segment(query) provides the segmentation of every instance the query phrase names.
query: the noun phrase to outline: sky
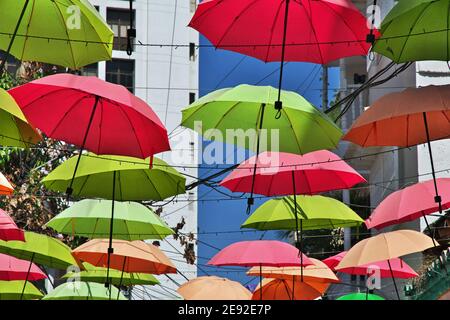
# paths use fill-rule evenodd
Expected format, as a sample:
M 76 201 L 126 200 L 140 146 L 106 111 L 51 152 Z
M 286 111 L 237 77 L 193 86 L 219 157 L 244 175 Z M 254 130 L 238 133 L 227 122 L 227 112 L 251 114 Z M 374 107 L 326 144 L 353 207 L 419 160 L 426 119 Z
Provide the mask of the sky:
M 237 200 L 214 201 L 217 199 L 223 199 L 230 198 L 220 193 L 220 191 L 238 198 L 242 194 L 232 194 L 225 189 L 221 188 L 217 191 L 207 186 L 203 185 L 198 188 L 198 276 L 207 275 L 216 275 L 239 281 L 244 284 L 250 283 L 254 284 L 258 282 L 258 277 L 247 277 L 242 270 L 236 267 L 230 267 L 226 269 L 207 267 L 207 261 L 221 249 L 230 244 L 238 241 L 263 239 L 268 240 L 272 239 L 281 240 L 281 233 L 277 231 L 264 232 L 255 232 L 250 229 L 241 229 L 245 232 L 240 232 L 240 225 L 248 218 L 246 211 L 248 194 Z M 204 46 L 199 48 L 200 80 L 200 96 L 221 88 L 233 87 L 240 84 L 265 85 L 278 86 L 279 72 L 280 63 L 264 63 L 256 59 L 236 53 Z M 283 78 L 283 89 L 295 91 L 303 96 L 314 105 L 320 107 L 322 82 L 321 81 L 322 69 L 320 65 L 305 63 L 290 62 L 286 64 Z M 329 88 L 339 88 L 339 68 L 329 68 Z M 203 164 L 199 172 L 199 177 L 205 177 L 217 172 Z M 224 157 L 233 154 L 237 150 L 232 146 L 226 146 Z M 252 211 L 264 202 L 260 199 L 256 199 Z M 203 45 L 211 45 L 202 35 L 199 43 Z M 329 89 L 329 101 L 334 98 L 334 91 Z M 203 148 L 211 143 L 203 140 Z M 226 176 L 215 179 L 219 181 Z

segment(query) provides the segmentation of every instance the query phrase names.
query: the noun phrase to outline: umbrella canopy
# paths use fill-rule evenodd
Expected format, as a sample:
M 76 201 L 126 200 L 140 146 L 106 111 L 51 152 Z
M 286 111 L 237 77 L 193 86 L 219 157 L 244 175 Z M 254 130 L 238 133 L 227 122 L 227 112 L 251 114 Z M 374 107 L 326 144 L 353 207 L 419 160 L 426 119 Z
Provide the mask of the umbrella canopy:
M 48 294 L 43 297 L 42 300 L 110 300 L 111 296 L 118 300 L 129 300 L 123 296 L 116 287 L 112 286 L 108 288 L 101 284 L 93 282 L 87 282 L 74 281 L 61 284 Z M 112 291 L 110 296 L 110 290 Z
M 110 255 L 110 268 L 131 273 L 145 273 L 154 274 L 177 273 L 176 268 L 166 255 L 156 246 L 140 241 L 134 241 L 114 240 L 113 243 L 114 252 Z M 73 250 L 73 255 L 83 262 L 87 262 L 98 267 L 107 267 L 109 241 L 106 239 L 94 239 L 80 246 Z
M 31 267 L 29 261 L 18 259 L 14 257 L 4 254 L 0 254 L 0 280 L 12 281 L 17 280 L 25 280 L 28 278 L 29 281 L 36 281 L 48 278 L 47 277 L 42 270 L 33 263 L 31 263 Z
M 340 281 L 331 269 L 327 267 L 324 263 L 319 260 L 313 258 L 309 258 L 313 264 L 303 268 L 303 276 L 304 282 L 333 283 L 339 283 Z M 266 266 L 261 269 L 263 277 L 268 278 L 272 278 L 288 280 L 299 280 L 301 276 L 301 271 L 299 267 L 266 267 Z M 260 267 L 252 267 L 247 273 L 247 275 L 252 276 L 260 276 Z
M 231 0 L 211 0 L 202 2 L 199 6 L 189 25 L 204 35 L 217 47 L 237 52 L 257 58 L 266 62 L 273 61 L 280 61 L 283 55 L 286 61 L 301 61 L 325 64 L 331 61 L 350 56 L 366 55 L 370 47 L 365 41 L 368 33 L 367 20 L 349 0 L 325 0 L 313 1 L 301 0 L 297 1 L 265 0 L 256 1 L 246 0 L 235 1 Z M 282 52 L 285 43 L 285 53 Z
M 109 280 L 106 268 L 96 267 L 88 263 L 83 263 L 83 267 L 87 270 L 79 272 L 71 272 L 64 275 L 61 279 L 67 279 L 67 281 L 71 281 L 76 280 L 87 282 L 106 283 L 110 283 L 115 286 L 123 286 L 146 285 L 155 285 L 160 283 L 154 276 L 150 274 L 138 273 L 129 273 L 111 269 L 109 272 Z
M 408 279 L 413 278 L 419 275 L 406 263 L 402 259 L 398 258 L 394 258 L 389 260 L 389 264 L 385 259 L 385 261 L 373 262 L 362 266 L 358 266 L 340 269 L 339 272 L 356 275 L 367 275 L 371 269 L 372 270 L 376 269 L 380 271 L 380 277 L 385 278 L 391 278 L 393 273 L 394 278 Z M 392 273 L 390 272 L 392 268 Z
M 321 261 L 328 266 L 331 270 L 336 271 L 335 267 L 338 265 L 347 252 L 346 250 L 335 255 L 329 257 Z
M 97 197 L 105 199 L 112 199 L 112 189 L 114 174 L 115 178 L 116 189 L 115 200 L 124 201 L 161 200 L 174 195 L 185 193 L 185 178 L 179 173 L 165 162 L 154 157 L 151 169 L 150 166 L 150 159 L 145 160 L 134 158 L 118 156 L 97 156 L 93 154 L 86 155 L 82 155 L 72 187 L 74 196 L 83 197 Z M 43 179 L 42 182 L 46 187 L 52 190 L 64 192 L 70 184 L 77 161 L 77 155 L 64 162 Z
M 0 195 L 12 195 L 12 194 L 14 191 L 14 189 L 10 182 L 7 179 L 1 172 L 0 175 Z
M 298 219 L 302 221 L 302 230 L 331 229 L 345 227 L 353 227 L 361 225 L 364 221 L 351 209 L 343 203 L 335 199 L 322 196 L 296 196 Z M 294 202 L 294 198 L 291 196 L 267 201 L 255 210 L 249 218 L 242 224 L 241 228 L 251 228 L 261 230 L 295 230 L 296 224 Z
M 435 213 L 439 210 L 439 206 L 434 202 L 433 198 L 435 191 L 432 179 L 427 181 L 418 183 L 392 193 L 383 200 L 372 213 L 365 223 L 368 229 L 374 228 L 378 230 L 388 226 L 406 222 L 414 220 L 429 214 Z M 450 209 L 450 178 L 438 178 L 436 182 L 442 198 L 442 209 Z
M 333 121 L 298 94 L 290 91 L 282 91 L 281 95 L 283 103 L 280 119 L 275 118 L 278 111 L 274 107 L 274 102 L 277 98 L 277 90 L 269 86 L 260 86 L 240 85 L 233 88 L 228 88 L 215 91 L 201 98 L 182 111 L 182 126 L 190 128 L 205 136 L 205 138 L 232 143 L 256 151 L 257 149 L 259 127 L 267 130 L 267 146 L 261 145 L 261 151 L 274 150 L 299 154 L 303 154 L 313 151 L 324 149 L 332 149 L 336 147 L 342 135 L 342 131 L 335 125 Z M 236 134 L 228 142 L 230 130 L 234 130 Z
M 249 192 L 253 182 L 253 173 L 256 161 L 256 170 L 254 186 L 254 193 L 269 196 L 290 195 L 295 194 L 306 194 L 310 195 L 335 190 L 348 189 L 359 183 L 367 182 L 364 178 L 345 162 L 332 152 L 325 150 L 321 150 L 302 155 L 304 156 L 281 152 L 263 152 L 244 161 L 223 180 L 220 185 L 234 192 Z
M 372 50 L 385 56 L 398 63 L 411 61 L 432 60 L 450 61 L 450 52 L 448 46 L 450 39 L 449 25 L 448 22 L 450 18 L 449 0 L 400 0 L 388 14 L 384 19 L 381 26 L 381 36 L 376 42 Z
M 1 128 L 0 144 L 3 146 L 19 147 L 24 148 L 41 141 L 41 137 L 34 127 L 30 125 L 16 102 L 7 91 L 0 89 L 0 130 Z
M 18 241 L 25 241 L 24 234 L 23 230 L 19 229 L 12 218 L 7 214 L 4 210 L 0 209 L 0 240 L 9 241 L 15 240 Z
M 59 214 L 48 222 L 46 226 L 64 234 L 81 236 L 89 238 L 105 238 L 109 236 L 110 229 L 111 209 L 111 201 L 101 200 L 92 200 L 86 199 L 75 203 L 70 207 Z M 113 230 L 112 236 L 116 239 L 128 240 L 163 239 L 174 232 L 166 223 L 149 208 L 139 203 L 133 202 L 115 202 L 114 207 L 115 208 Z
M 12 42 L 10 50 L 12 55 L 21 60 L 37 61 L 64 66 L 73 69 L 78 69 L 83 66 L 99 61 L 110 60 L 112 55 L 113 32 L 95 8 L 86 0 L 31 1 L 20 0 L 11 2 L 1 2 L 0 7 L 0 12 L 3 12 L 2 19 L 3 23 L 0 27 L 0 49 L 6 51 Z M 16 25 L 18 28 L 15 33 Z
M 0 253 L 2 253 L 13 256 L 19 259 L 27 260 L 48 267 L 58 269 L 65 269 L 69 266 L 78 264 L 72 255 L 69 247 L 57 239 L 44 235 L 26 231 L 25 234 L 25 241 L 0 241 Z
M 378 295 L 373 294 L 361 293 L 351 293 L 353 294 L 348 294 L 337 298 L 336 300 L 385 300 L 384 298 Z
M 343 139 L 355 143 L 364 147 L 375 146 L 391 146 L 408 147 L 427 142 L 427 130 L 428 132 L 430 141 L 442 139 L 450 137 L 450 85 L 445 85 L 441 86 L 430 86 L 419 88 L 408 88 L 401 92 L 397 92 L 385 95 L 374 102 L 372 106 L 365 111 L 354 123 Z M 424 120 L 424 115 L 427 117 L 428 129 Z M 429 48 L 420 44 L 429 52 Z
M 56 74 L 35 80 L 9 90 L 29 121 L 51 138 L 61 140 L 81 147 L 97 154 L 119 155 L 135 157 L 144 159 L 157 153 L 170 150 L 166 129 L 158 117 L 147 103 L 133 95 L 128 89 L 123 86 L 106 82 L 96 77 L 87 77 L 68 74 Z
M 294 300 L 313 300 L 317 298 L 321 297 L 321 293 L 309 284 L 305 282 L 295 281 L 295 284 L 291 281 L 280 279 L 263 279 L 262 286 L 258 286 L 254 292 L 251 300 L 259 300 L 261 296 L 261 290 L 262 292 L 262 299 L 267 300 L 293 300 L 292 296 L 294 293 Z
M 419 232 L 411 230 L 398 230 L 396 231 L 382 233 L 372 237 L 362 240 L 353 246 L 345 255 L 335 269 L 338 271 L 345 268 L 360 266 L 376 262 L 389 260 L 406 255 L 418 252 L 421 252 L 434 246 L 433 239 Z
M 296 247 L 284 242 L 272 240 L 258 240 L 256 241 L 243 241 L 234 243 L 224 248 L 211 259 L 208 263 L 209 265 L 222 266 L 241 266 L 245 267 L 260 266 L 273 266 L 277 267 L 288 266 L 301 266 L 299 255 L 303 255 L 303 266 L 310 265 L 314 263 L 305 255 L 299 251 Z
M 24 287 L 25 281 L 0 281 L 0 300 L 24 300 L 39 299 L 43 297 L 43 295 L 33 284 L 29 283 Z M 23 295 L 22 293 L 23 290 Z
M 179 287 L 177 291 L 185 300 L 251 300 L 252 293 L 238 282 L 229 280 L 229 279 L 213 276 L 203 276 L 190 280 Z

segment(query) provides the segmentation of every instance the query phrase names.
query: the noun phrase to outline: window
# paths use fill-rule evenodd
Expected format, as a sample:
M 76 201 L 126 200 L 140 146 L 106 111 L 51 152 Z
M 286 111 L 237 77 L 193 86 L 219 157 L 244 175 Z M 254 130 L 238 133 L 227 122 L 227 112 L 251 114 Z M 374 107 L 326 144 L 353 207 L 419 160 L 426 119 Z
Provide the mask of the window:
M 196 1 L 197 0 L 190 0 L 190 12 L 193 13 L 195 12 L 197 6 Z
M 196 93 L 190 92 L 189 95 L 189 104 L 191 104 L 195 102 L 196 98 Z
M 130 92 L 134 93 L 134 75 L 135 65 L 134 60 L 128 60 L 114 59 L 111 61 L 106 61 L 106 81 L 113 83 L 119 84 L 125 86 Z
M 189 57 L 190 61 L 195 61 L 196 59 L 196 48 L 195 43 L 190 43 L 189 46 Z
M 130 26 L 130 11 L 125 9 L 117 9 L 107 8 L 107 21 L 111 28 L 114 33 L 114 40 L 113 49 L 116 50 L 126 51 L 127 47 L 127 31 Z M 134 22 L 135 11 L 131 14 L 133 15 L 133 20 Z
M 80 71 L 81 71 L 81 75 L 86 76 L 93 76 L 98 77 L 98 64 L 96 63 L 82 67 Z
M 10 54 L 5 65 L 5 70 L 7 70 L 10 74 L 14 75 L 21 64 L 20 61 L 11 55 Z M 0 64 L 6 56 L 6 52 L 0 50 Z

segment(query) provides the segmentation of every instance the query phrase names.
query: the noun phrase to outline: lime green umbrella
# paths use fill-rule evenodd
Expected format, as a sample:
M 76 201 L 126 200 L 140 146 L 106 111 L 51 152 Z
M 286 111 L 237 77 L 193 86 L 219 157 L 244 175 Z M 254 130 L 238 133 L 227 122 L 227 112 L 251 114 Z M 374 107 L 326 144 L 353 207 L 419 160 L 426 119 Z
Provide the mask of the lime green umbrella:
M 52 291 L 48 294 L 43 297 L 42 300 L 109 300 L 111 296 L 114 297 L 118 297 L 118 300 L 128 300 L 116 287 L 112 286 L 108 288 L 101 284 L 93 282 L 70 281 L 62 284 L 57 287 Z
M 12 96 L 6 91 L 0 88 L 0 144 L 3 146 L 8 146 L 24 148 L 41 141 L 41 136 L 34 127 L 29 124 L 23 113 Z
M 345 227 L 354 227 L 359 226 L 365 221 L 360 217 L 353 210 L 343 203 L 335 199 L 318 195 L 314 196 L 303 196 L 297 195 L 297 209 L 301 230 L 330 229 Z M 261 230 L 295 230 L 296 228 L 294 197 L 291 196 L 269 200 L 256 209 L 252 215 L 242 224 L 241 228 L 251 228 Z
M 0 26 L 0 48 L 21 60 L 30 60 L 59 65 L 73 69 L 78 69 L 86 65 L 100 61 L 112 59 L 112 52 L 113 32 L 95 8 L 86 0 L 64 0 L 52 1 L 30 0 L 17 0 L 13 1 L 0 1 L 0 12 L 2 12 L 2 22 Z M 1 64 L 0 73 L 3 68 Z
M 136 273 L 131 273 L 123 272 L 118 270 L 110 269 L 109 278 L 109 283 L 116 286 L 123 286 L 146 285 L 155 285 L 160 283 L 154 276 L 150 274 Z M 107 274 L 107 268 L 97 267 L 85 262 L 83 265 L 86 269 L 85 271 L 68 273 L 61 278 L 66 279 L 78 279 L 81 281 L 101 283 L 108 283 Z
M 110 230 L 111 208 L 111 201 L 103 200 L 90 200 L 86 199 L 75 203 L 70 207 L 63 211 L 48 222 L 46 226 L 64 234 L 81 236 L 89 238 L 108 238 Z M 115 202 L 114 207 L 115 207 L 113 231 L 113 238 L 131 241 L 135 240 L 158 239 L 164 239 L 166 236 L 174 234 L 173 230 L 157 215 L 149 208 L 139 203 L 133 202 Z
M 29 283 L 26 287 L 24 291 L 23 290 L 26 281 L 0 281 L 0 300 L 24 300 L 39 299 L 43 297 L 43 295 L 33 284 Z
M 106 199 L 113 199 L 121 201 L 162 200 L 175 195 L 185 193 L 185 178 L 164 161 L 154 157 L 151 165 L 150 158 L 142 159 L 120 156 L 100 156 L 90 153 L 82 156 L 72 186 L 74 196 L 85 197 L 96 197 Z M 42 181 L 47 188 L 56 191 L 65 192 L 71 181 L 74 171 L 78 156 L 73 156 L 48 174 Z M 113 196 L 113 187 L 116 189 Z
M 296 93 L 288 91 L 282 91 L 281 96 L 283 107 L 280 112 L 274 108 L 274 102 L 278 100 L 278 90 L 269 86 L 238 85 L 240 86 L 215 91 L 201 98 L 182 111 L 182 125 L 192 129 L 203 135 L 205 139 L 227 142 L 259 152 L 266 151 L 275 151 L 302 154 L 323 149 L 332 149 L 336 147 L 342 135 L 342 131 L 323 113 L 301 96 Z M 266 146 L 258 143 L 258 134 L 263 129 L 267 129 L 267 135 L 264 139 Z M 276 134 L 280 135 L 278 140 Z
M 348 294 L 340 297 L 335 300 L 386 300 L 382 297 L 374 294 L 358 293 L 351 293 L 353 294 Z
M 450 32 L 449 28 L 450 10 L 450 0 L 400 0 L 384 19 L 381 26 L 381 32 L 382 36 L 376 41 L 373 50 L 385 56 L 398 63 L 426 60 L 431 60 L 450 61 Z

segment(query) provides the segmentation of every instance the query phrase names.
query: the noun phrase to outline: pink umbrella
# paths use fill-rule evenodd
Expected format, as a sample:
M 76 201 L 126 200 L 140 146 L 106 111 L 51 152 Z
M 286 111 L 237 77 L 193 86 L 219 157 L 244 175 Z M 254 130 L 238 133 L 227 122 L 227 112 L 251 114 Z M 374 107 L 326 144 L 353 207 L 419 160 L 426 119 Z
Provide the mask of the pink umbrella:
M 18 259 L 14 257 L 4 254 L 0 254 L 0 280 L 5 281 L 23 280 L 36 281 L 41 280 L 47 278 L 43 271 L 33 263 L 30 264 L 30 262 L 25 260 Z
M 418 183 L 395 192 L 391 194 L 382 201 L 372 213 L 370 217 L 365 222 L 368 229 L 374 228 L 378 230 L 388 226 L 410 221 L 423 217 L 428 225 L 426 215 L 439 211 L 439 204 L 434 201 L 434 183 L 432 179 L 427 181 Z M 450 178 L 440 178 L 436 180 L 437 185 L 441 191 L 442 205 L 443 209 L 450 209 Z
M 9 241 L 25 241 L 24 234 L 22 230 L 18 228 L 14 221 L 4 210 L 0 209 L 0 240 Z
M 360 266 L 352 267 L 345 268 L 336 270 L 335 268 L 343 258 L 348 251 L 344 251 L 336 255 L 322 261 L 333 270 L 349 274 L 356 275 L 367 275 L 371 269 L 376 269 L 380 270 L 380 276 L 383 278 L 391 278 L 393 274 L 394 278 L 400 278 L 405 279 L 417 277 L 418 275 L 412 268 L 401 259 L 399 258 L 390 259 L 389 261 L 381 261 Z M 392 267 L 392 273 L 390 272 Z
M 303 266 L 312 265 L 313 263 L 307 256 L 302 253 L 295 247 L 287 243 L 273 240 L 259 240 L 255 241 L 243 241 L 231 244 L 223 249 L 212 258 L 208 263 L 209 265 L 220 266 L 240 266 L 247 267 L 260 266 L 260 281 L 262 284 L 262 266 L 284 267 L 285 266 Z M 303 258 L 300 263 L 299 255 Z

